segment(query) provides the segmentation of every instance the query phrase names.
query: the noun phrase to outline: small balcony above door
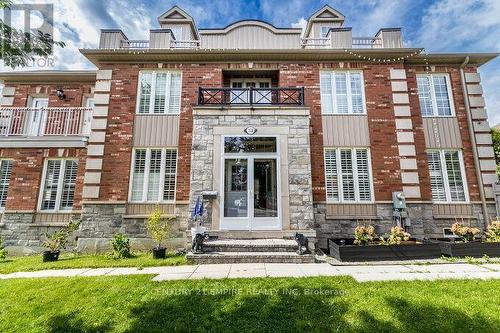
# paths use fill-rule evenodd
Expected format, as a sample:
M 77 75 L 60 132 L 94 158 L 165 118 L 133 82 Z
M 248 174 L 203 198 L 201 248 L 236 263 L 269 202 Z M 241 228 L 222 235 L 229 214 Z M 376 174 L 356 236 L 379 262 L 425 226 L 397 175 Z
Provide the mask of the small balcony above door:
M 304 106 L 304 87 L 276 87 L 256 88 L 251 86 L 249 87 L 223 88 L 207 88 L 199 87 L 199 93 L 198 104 L 200 105 L 243 106 Z

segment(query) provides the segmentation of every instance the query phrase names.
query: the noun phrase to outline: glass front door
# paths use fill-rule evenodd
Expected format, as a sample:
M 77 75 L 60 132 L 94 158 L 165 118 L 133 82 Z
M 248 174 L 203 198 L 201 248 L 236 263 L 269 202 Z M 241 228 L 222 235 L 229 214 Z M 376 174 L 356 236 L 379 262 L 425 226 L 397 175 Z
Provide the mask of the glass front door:
M 223 160 L 223 203 L 221 229 L 226 230 L 281 230 L 281 224 L 279 210 L 279 185 L 278 160 L 275 147 L 275 138 L 259 138 L 255 140 L 238 138 L 225 139 L 225 156 Z M 234 157 L 230 155 L 239 155 Z

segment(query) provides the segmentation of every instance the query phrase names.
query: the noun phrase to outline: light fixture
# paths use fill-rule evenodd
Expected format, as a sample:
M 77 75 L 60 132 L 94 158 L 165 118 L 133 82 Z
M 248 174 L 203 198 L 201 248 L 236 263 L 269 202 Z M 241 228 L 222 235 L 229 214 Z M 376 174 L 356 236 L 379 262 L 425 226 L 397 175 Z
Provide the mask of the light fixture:
M 63 100 L 67 97 L 66 96 L 63 89 L 61 88 L 60 88 L 56 90 L 56 94 L 59 99 Z

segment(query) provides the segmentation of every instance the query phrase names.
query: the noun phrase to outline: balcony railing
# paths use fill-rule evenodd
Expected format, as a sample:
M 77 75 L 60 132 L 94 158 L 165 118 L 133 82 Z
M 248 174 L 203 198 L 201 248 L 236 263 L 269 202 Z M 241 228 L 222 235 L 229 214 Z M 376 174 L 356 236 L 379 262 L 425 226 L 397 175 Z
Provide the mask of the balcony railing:
M 201 105 L 261 105 L 304 106 L 304 87 L 296 88 L 295 87 L 289 88 L 201 88 L 200 86 L 198 104 Z
M 194 40 L 171 40 L 171 48 L 180 48 L 191 49 L 195 49 L 200 47 L 200 41 Z
M 309 48 L 330 48 L 331 46 L 331 39 L 329 38 L 302 38 L 301 42 L 302 46 L 302 47 Z
M 151 43 L 147 40 L 122 40 L 121 43 L 121 48 L 130 49 L 148 49 L 150 44 Z
M 76 107 L 48 108 L 9 108 L 2 107 L 0 110 L 0 136 L 88 136 L 90 133 L 90 125 L 92 117 L 92 108 Z
M 382 39 L 377 37 L 354 37 L 353 36 L 352 41 L 353 48 L 381 48 L 382 46 Z

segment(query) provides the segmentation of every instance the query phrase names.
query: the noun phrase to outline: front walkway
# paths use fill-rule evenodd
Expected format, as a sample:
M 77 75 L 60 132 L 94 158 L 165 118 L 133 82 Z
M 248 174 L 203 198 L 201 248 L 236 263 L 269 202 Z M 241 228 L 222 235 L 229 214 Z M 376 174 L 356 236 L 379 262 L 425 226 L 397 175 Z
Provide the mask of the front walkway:
M 381 265 L 333 266 L 325 263 L 315 264 L 278 264 L 251 263 L 247 264 L 229 264 L 199 265 L 139 268 L 111 268 L 46 270 L 33 272 L 18 272 L 4 275 L 0 275 L 0 279 L 27 278 L 114 276 L 146 274 L 155 275 L 152 281 L 212 278 L 210 279 L 233 278 L 280 277 L 340 276 L 351 276 L 359 282 L 372 281 L 407 280 L 467 279 L 500 279 L 500 264 L 452 264 L 418 265 L 413 264 L 403 265 Z

